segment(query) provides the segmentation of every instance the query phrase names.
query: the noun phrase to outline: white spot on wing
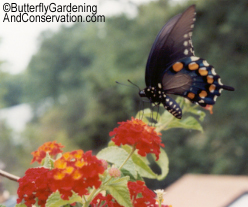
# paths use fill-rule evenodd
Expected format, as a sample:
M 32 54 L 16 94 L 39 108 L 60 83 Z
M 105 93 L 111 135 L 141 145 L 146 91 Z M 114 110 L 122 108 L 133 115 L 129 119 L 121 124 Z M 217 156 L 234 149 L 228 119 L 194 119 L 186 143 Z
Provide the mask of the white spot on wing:
M 214 101 L 216 102 L 218 96 L 216 94 L 214 97 Z
M 209 66 L 209 63 L 205 60 L 203 60 L 203 65 L 205 66 Z
M 222 85 L 224 84 L 222 83 L 220 78 L 219 77 L 218 82 L 221 86 Z
M 211 71 L 213 75 L 217 75 L 214 68 L 212 68 Z
M 189 52 L 188 49 L 185 49 L 184 51 L 184 55 L 188 55 Z
M 185 42 L 183 43 L 185 47 L 189 44 L 188 43 L 187 41 L 183 41 Z
M 188 36 L 188 34 L 184 34 L 184 38 L 187 38 Z
M 191 58 L 191 61 L 195 61 L 199 60 L 199 57 L 193 56 L 189 57 Z

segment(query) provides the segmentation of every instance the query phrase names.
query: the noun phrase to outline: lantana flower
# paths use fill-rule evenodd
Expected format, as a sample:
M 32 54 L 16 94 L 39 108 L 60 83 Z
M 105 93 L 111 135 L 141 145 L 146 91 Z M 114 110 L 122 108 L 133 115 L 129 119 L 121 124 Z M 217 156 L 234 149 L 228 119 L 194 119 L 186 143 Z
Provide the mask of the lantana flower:
M 154 207 L 156 202 L 156 198 L 155 200 L 156 195 L 152 190 L 148 189 L 143 181 L 138 181 L 134 182 L 130 181 L 128 183 L 128 187 L 130 194 L 130 198 L 134 207 L 145 207 L 143 206 L 150 207 Z M 99 206 L 118 207 L 123 207 L 111 196 L 113 195 L 108 194 L 105 196 L 104 196 L 100 193 L 92 200 L 91 205 L 92 206 L 94 207 Z
M 112 195 L 108 194 L 105 196 L 103 196 L 100 192 L 92 201 L 90 204 L 92 207 L 104 206 L 109 207 L 124 207 L 122 206 L 114 199 Z
M 55 143 L 57 142 L 55 141 L 51 142 L 47 142 L 45 143 L 37 149 L 37 151 L 32 152 L 33 158 L 31 162 L 32 163 L 36 161 L 39 163 L 41 163 L 42 160 L 46 157 L 46 153 L 50 153 L 48 154 L 52 157 L 55 157 L 57 154 L 62 152 L 61 148 L 65 147 L 59 143 Z
M 109 133 L 110 136 L 114 136 L 115 137 L 111 140 L 118 146 L 127 144 L 128 145 L 135 146 L 138 151 L 138 153 L 142 156 L 146 156 L 146 154 L 150 153 L 154 153 L 156 156 L 156 160 L 158 160 L 160 152 L 160 147 L 164 147 L 164 143 L 161 143 L 161 138 L 158 136 L 162 134 L 156 132 L 154 127 L 149 126 L 141 120 L 132 117 L 131 120 L 127 120 L 126 122 L 118 122 L 119 126 Z
M 21 203 L 23 199 L 27 207 L 34 205 L 36 203 L 36 199 L 38 199 L 38 205 L 45 207 L 45 204 L 47 199 L 52 192 L 49 186 L 48 178 L 48 174 L 49 170 L 48 168 L 41 167 L 39 168 L 32 168 L 28 169 L 25 173 L 25 176 L 21 178 L 18 180 L 19 184 L 19 187 L 17 192 L 18 196 L 17 203 Z
M 92 187 L 98 188 L 102 184 L 100 179 L 99 174 L 103 174 L 104 168 L 101 161 L 97 159 L 97 157 L 92 155 L 91 151 L 84 153 L 83 150 L 78 150 L 69 153 L 65 153 L 60 159 L 56 160 L 54 164 L 55 168 L 50 172 L 50 174 L 52 181 L 50 186 L 54 193 L 57 189 L 62 196 L 62 199 L 69 199 L 70 196 L 72 196 L 72 191 L 76 192 L 81 196 L 86 195 L 88 192 L 87 188 Z
M 130 192 L 130 196 L 134 207 L 141 207 L 145 206 L 147 207 L 151 207 L 155 206 L 156 201 L 155 196 L 156 198 L 156 194 L 153 191 L 146 187 L 145 183 L 142 181 L 139 180 L 135 182 L 129 181 L 128 183 L 128 187 Z
M 102 161 L 97 159 L 96 156 L 93 156 L 91 151 L 85 152 L 85 154 L 82 150 L 79 150 L 63 154 L 62 157 L 55 161 L 54 165 L 54 169 L 50 169 L 42 167 L 38 168 L 31 168 L 26 171 L 25 176 L 19 179 L 18 198 L 17 202 L 20 203 L 23 201 L 29 207 L 30 207 L 36 203 L 38 199 L 38 203 L 41 207 L 45 207 L 46 199 L 54 192 L 59 191 L 63 200 L 65 200 L 72 196 L 72 190 L 76 193 L 81 196 L 88 194 L 88 188 L 93 187 L 97 188 L 101 185 L 100 174 L 103 174 L 104 170 L 102 163 Z

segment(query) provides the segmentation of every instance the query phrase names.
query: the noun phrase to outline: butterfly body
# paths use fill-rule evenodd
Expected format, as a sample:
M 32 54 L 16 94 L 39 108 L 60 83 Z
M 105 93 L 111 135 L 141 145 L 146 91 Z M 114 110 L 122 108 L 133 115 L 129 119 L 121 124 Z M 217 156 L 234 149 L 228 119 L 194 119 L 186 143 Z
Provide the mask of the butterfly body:
M 145 79 L 147 87 L 138 94 L 142 97 L 147 97 L 153 104 L 159 105 L 161 102 L 164 106 L 171 114 L 180 119 L 182 116 L 182 111 L 180 107 L 168 94 L 180 95 L 188 99 L 193 103 L 199 104 L 204 107 L 208 105 L 213 105 L 223 89 L 231 91 L 235 89 L 233 88 L 222 84 L 219 75 L 216 74 L 214 67 L 209 64 L 206 60 L 195 56 L 191 38 L 195 19 L 195 6 L 193 5 L 188 8 L 184 13 L 176 16 L 169 20 L 167 24 L 162 29 L 157 36 L 150 52 L 147 63 Z

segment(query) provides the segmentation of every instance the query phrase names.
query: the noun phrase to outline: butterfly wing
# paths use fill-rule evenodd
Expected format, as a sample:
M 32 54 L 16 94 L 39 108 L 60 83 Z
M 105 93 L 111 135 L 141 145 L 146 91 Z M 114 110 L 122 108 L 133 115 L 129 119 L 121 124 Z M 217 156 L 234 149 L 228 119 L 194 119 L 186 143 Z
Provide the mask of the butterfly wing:
M 195 15 L 195 5 L 191 5 L 183 14 L 176 15 L 166 23 L 157 36 L 150 52 L 147 63 L 146 68 L 146 75 L 145 80 L 147 86 L 156 86 L 161 80 L 162 75 L 164 72 L 171 64 L 184 57 L 188 57 L 194 55 L 193 47 L 191 39 L 193 27 L 194 27 Z

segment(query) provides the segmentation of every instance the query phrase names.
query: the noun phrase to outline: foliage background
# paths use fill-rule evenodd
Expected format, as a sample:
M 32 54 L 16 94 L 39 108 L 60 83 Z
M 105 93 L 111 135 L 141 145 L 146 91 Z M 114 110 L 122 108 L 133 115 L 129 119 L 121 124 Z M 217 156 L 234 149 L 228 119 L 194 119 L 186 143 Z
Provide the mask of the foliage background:
M 138 90 L 115 84 L 116 80 L 123 82 L 130 79 L 142 88 L 145 87 L 144 80 L 145 65 L 152 44 L 157 34 L 167 20 L 174 15 L 183 11 L 194 2 L 197 7 L 197 17 L 193 37 L 193 42 L 197 56 L 207 59 L 210 64 L 214 65 L 218 74 L 222 77 L 222 82 L 235 88 L 236 92 L 223 92 L 214 107 L 214 115 L 207 114 L 206 118 L 203 123 L 204 133 L 187 130 L 170 130 L 163 134 L 163 141 L 170 160 L 170 172 L 166 179 L 160 183 L 147 180 L 147 185 L 153 189 L 165 187 L 186 173 L 224 174 L 247 175 L 248 170 L 247 159 L 248 161 L 247 117 L 248 85 L 247 81 L 248 75 L 248 44 L 247 40 L 248 32 L 248 4 L 246 0 L 227 1 L 219 0 L 208 0 L 188 1 L 184 3 L 173 5 L 164 0 L 160 0 L 137 6 L 138 14 L 132 18 L 121 14 L 117 16 L 107 17 L 105 23 L 82 24 L 78 23 L 70 27 L 61 27 L 58 32 L 46 31 L 40 35 L 40 46 L 38 52 L 34 54 L 26 70 L 20 74 L 14 75 L 1 72 L 0 77 L 0 106 L 8 107 L 23 103 L 30 103 L 33 108 L 34 117 L 20 136 L 18 142 L 11 136 L 11 131 L 3 121 L 0 126 L 0 159 L 7 165 L 6 170 L 21 177 L 31 161 L 30 152 L 46 141 L 57 140 L 67 146 L 66 150 L 78 149 L 98 151 L 106 145 L 110 139 L 108 133 L 116 126 L 118 121 L 129 119 L 137 113 L 140 102 Z

